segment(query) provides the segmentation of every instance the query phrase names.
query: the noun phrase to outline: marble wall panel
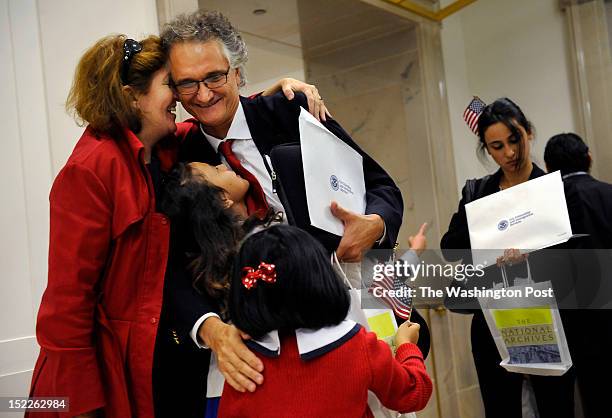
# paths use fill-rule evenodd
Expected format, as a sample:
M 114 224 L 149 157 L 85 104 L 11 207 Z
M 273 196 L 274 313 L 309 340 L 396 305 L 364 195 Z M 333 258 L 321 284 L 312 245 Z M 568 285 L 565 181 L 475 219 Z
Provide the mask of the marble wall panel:
M 397 85 L 375 91 L 355 95 L 342 100 L 334 100 L 326 101 L 332 110 L 334 116 L 367 153 L 380 162 L 397 183 L 407 179 L 408 173 L 406 166 L 406 157 L 408 150 L 406 141 L 398 140 L 405 136 L 405 127 L 403 115 L 400 109 L 389 111 L 389 104 L 401 102 L 401 92 Z
M 413 28 L 408 28 L 377 37 L 364 39 L 353 44 L 348 47 L 340 48 L 324 54 L 310 55 L 305 52 L 305 62 L 307 69 L 307 76 L 314 79 L 331 75 L 346 69 L 363 66 L 367 67 L 381 61 L 386 61 L 391 57 L 416 51 L 417 47 Z M 377 75 L 381 79 L 394 78 L 394 72 L 382 65 L 378 67 Z
M 407 30 L 399 34 L 392 34 L 375 42 L 362 43 L 351 49 L 337 51 L 333 54 L 306 59 L 306 71 L 309 81 L 315 83 L 324 97 L 334 116 L 366 151 L 382 164 L 402 190 L 405 208 L 404 225 L 400 234 L 400 246 L 406 246 L 407 237 L 415 231 L 422 222 L 433 223 L 435 211 L 429 162 L 429 145 L 427 139 L 426 115 L 421 92 L 421 79 L 417 53 L 412 49 L 414 45 L 414 30 Z M 430 239 L 434 246 L 439 242 L 439 236 L 433 234 Z M 406 49 L 399 49 L 402 44 Z

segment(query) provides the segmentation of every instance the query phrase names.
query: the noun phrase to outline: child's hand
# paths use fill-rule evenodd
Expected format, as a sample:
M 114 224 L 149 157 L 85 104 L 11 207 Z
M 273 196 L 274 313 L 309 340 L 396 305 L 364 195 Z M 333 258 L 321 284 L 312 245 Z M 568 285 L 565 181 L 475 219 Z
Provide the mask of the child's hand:
M 395 338 L 395 343 L 398 348 L 401 344 L 408 343 L 412 343 L 416 344 L 418 342 L 419 336 L 420 325 L 418 323 L 414 323 L 407 321 L 400 325 L 397 331 Z

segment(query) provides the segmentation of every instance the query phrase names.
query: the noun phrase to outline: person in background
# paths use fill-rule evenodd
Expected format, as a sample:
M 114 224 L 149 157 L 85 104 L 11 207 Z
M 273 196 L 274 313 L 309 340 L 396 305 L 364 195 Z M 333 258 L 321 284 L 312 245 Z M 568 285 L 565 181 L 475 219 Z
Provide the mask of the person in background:
M 573 313 L 575 317 L 573 324 L 565 333 L 571 334 L 578 330 L 579 335 L 572 339 L 572 359 L 575 365 L 584 414 L 586 418 L 600 417 L 603 411 L 608 410 L 608 392 L 605 385 L 601 385 L 600 376 L 612 375 L 612 367 L 608 357 L 612 350 L 612 316 L 609 311 L 612 292 L 607 275 L 612 267 L 612 189 L 612 185 L 593 178 L 590 174 L 592 159 L 589 148 L 579 135 L 572 133 L 563 133 L 551 137 L 545 146 L 544 159 L 548 172 L 560 170 L 563 179 L 565 195 L 573 234 L 583 234 L 587 236 L 570 239 L 566 245 L 569 257 L 573 260 L 577 296 L 580 309 Z
M 483 110 L 478 121 L 479 149 L 482 155 L 487 154 L 492 158 L 499 168 L 495 173 L 476 180 L 468 180 L 463 190 L 458 210 L 452 217 L 447 231 L 442 238 L 440 245 L 445 259 L 449 261 L 463 260 L 464 265 L 471 263 L 470 240 L 465 208 L 467 203 L 544 175 L 544 171 L 532 162 L 530 155 L 531 144 L 534 138 L 534 128 L 517 104 L 507 98 L 501 98 L 486 106 Z M 508 372 L 499 365 L 501 359 L 482 312 L 474 308 L 471 329 L 471 345 L 486 416 L 490 418 L 522 418 L 522 391 L 524 375 Z M 571 370 L 562 377 L 530 376 L 535 395 L 540 418 L 574 417 L 574 376 Z M 492 274 L 502 276 L 491 267 L 486 271 L 491 281 L 502 283 L 502 278 L 491 278 Z
M 162 142 L 178 140 L 174 136 L 186 131 L 175 123 L 175 102 L 164 52 L 159 38 L 153 35 L 139 42 L 121 35 L 113 35 L 99 39 L 79 60 L 66 108 L 75 112 L 78 119 L 88 125 L 53 184 L 50 195 L 50 230 L 48 283 L 39 308 L 36 331 L 41 350 L 33 372 L 30 396 L 59 396 L 69 398 L 70 416 L 87 417 L 154 417 L 152 381 L 153 359 L 161 309 L 170 233 L 168 218 L 158 211 L 155 192 L 158 187 L 156 177 L 161 165 L 157 149 Z M 67 416 L 63 413 L 27 412 L 28 417 Z M 301 89 L 311 91 L 311 86 L 302 84 Z M 300 86 L 292 79 L 289 85 Z
M 612 248 L 612 185 L 593 178 L 590 174 L 592 159 L 589 148 L 580 136 L 573 133 L 563 133 L 551 137 L 545 147 L 544 156 L 547 172 L 560 171 L 563 179 L 573 232 L 589 234 L 588 244 L 590 248 Z
M 347 317 L 350 301 L 347 287 L 334 272 L 323 246 L 306 232 L 296 227 L 277 224 L 247 237 L 240 249 L 231 274 L 229 305 L 230 318 L 239 330 L 249 335 L 247 345 L 261 356 L 264 367 L 265 382 L 253 393 L 237 391 L 226 382 L 219 408 L 218 417 L 374 417 L 367 404 L 367 393 L 370 389 L 387 408 L 402 412 L 418 411 L 425 407 L 432 393 L 432 383 L 425 369 L 422 354 L 417 346 L 419 325 L 405 321 L 399 328 L 396 335 L 397 351 L 394 357 L 388 345 Z

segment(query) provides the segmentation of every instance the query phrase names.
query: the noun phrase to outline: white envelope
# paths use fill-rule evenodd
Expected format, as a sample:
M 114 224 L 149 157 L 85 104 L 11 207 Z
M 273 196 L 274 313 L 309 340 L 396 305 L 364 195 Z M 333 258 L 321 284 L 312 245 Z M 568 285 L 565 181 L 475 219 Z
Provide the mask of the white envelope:
M 474 201 L 465 205 L 474 264 L 490 265 L 495 263 L 498 256 L 503 255 L 504 249 L 513 248 L 528 252 L 552 246 L 570 240 L 572 234 L 562 179 L 559 170 Z M 489 251 L 473 251 L 475 250 L 491 250 Z
M 328 130 L 312 115 L 302 108 L 299 120 L 300 139 L 306 194 L 311 225 L 342 237 L 344 230 L 342 222 L 333 216 L 330 210 L 331 201 L 335 200 L 341 207 L 360 214 L 365 214 L 365 184 L 363 172 L 363 159 L 360 154 L 338 138 Z

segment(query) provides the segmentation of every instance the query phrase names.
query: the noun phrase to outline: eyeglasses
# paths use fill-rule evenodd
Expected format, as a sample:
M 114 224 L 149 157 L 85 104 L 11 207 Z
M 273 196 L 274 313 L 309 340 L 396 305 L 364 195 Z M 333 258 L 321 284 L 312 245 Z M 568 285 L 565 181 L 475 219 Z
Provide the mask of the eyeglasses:
M 194 80 L 189 80 L 183 81 L 177 84 L 173 84 L 173 87 L 179 95 L 192 95 L 197 94 L 199 90 L 202 83 L 209 89 L 213 90 L 221 87 L 227 83 L 228 79 L 228 75 L 230 71 L 231 67 L 228 67 L 227 71 L 223 73 L 215 73 L 203 79 L 198 81 Z
M 134 55 L 142 51 L 142 45 L 137 41 L 133 39 L 126 39 L 123 46 L 124 55 L 123 56 L 121 76 L 122 84 L 127 85 L 128 83 L 128 75 L 130 63 Z

